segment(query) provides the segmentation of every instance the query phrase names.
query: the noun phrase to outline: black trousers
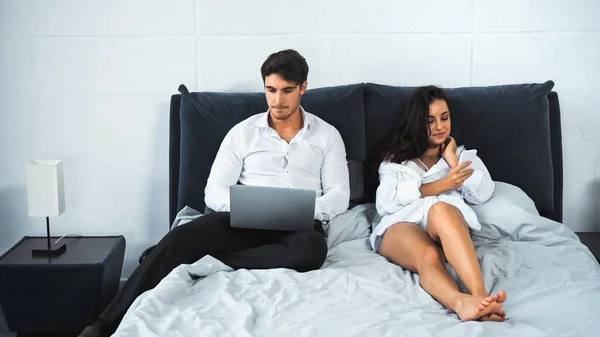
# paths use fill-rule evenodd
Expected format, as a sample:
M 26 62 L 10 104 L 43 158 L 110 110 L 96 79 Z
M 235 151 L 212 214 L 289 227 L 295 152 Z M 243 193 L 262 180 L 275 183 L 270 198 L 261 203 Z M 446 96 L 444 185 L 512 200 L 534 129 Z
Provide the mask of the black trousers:
M 99 324 L 110 333 L 114 332 L 129 307 L 140 294 L 155 287 L 164 277 L 181 264 L 190 264 L 207 255 L 211 255 L 234 269 L 255 269 L 288 268 L 303 272 L 320 268 L 326 258 L 327 246 L 321 223 L 315 220 L 315 230 L 292 232 L 233 228 L 229 226 L 230 213 L 210 213 L 175 228 L 168 233 L 133 272 L 123 287 L 99 317 Z

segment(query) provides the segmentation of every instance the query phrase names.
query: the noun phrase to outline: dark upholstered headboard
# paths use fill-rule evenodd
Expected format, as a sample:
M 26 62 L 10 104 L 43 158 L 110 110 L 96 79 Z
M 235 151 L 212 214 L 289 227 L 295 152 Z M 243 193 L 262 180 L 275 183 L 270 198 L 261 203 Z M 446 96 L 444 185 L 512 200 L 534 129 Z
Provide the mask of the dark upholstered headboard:
M 379 112 L 372 113 L 366 117 L 360 115 L 368 108 L 368 100 L 383 92 L 386 96 L 401 87 L 392 87 L 373 84 L 355 84 L 346 86 L 312 89 L 313 93 L 308 100 L 303 99 L 303 107 L 339 128 L 347 148 L 348 159 L 359 162 L 365 162 L 368 152 L 372 150 L 373 132 L 382 132 L 372 125 Z M 549 115 L 544 117 L 549 123 L 549 148 L 548 162 L 552 162 L 545 170 L 553 186 L 548 194 L 550 206 L 542 206 L 545 195 L 535 196 L 538 188 L 525 186 L 511 176 L 503 177 L 504 167 L 494 167 L 494 160 L 489 160 L 492 166 L 483 158 L 491 173 L 495 170 L 500 177 L 499 181 L 504 181 L 523 188 L 526 192 L 531 193 L 542 216 L 561 222 L 563 214 L 563 171 L 561 121 L 558 94 L 549 90 L 546 96 Z M 195 149 L 188 151 L 189 139 L 182 140 L 182 119 L 181 115 L 182 95 L 176 94 L 171 96 L 170 113 L 169 154 L 169 227 L 173 222 L 177 214 L 184 206 L 179 198 L 182 194 L 180 187 L 180 177 L 182 170 L 188 174 L 185 162 L 190 160 L 182 157 L 182 152 L 188 157 L 196 154 L 206 157 L 206 153 L 201 153 L 203 145 L 195 144 Z M 216 125 L 205 128 L 223 134 L 234 122 L 252 114 L 265 111 L 266 103 L 259 101 L 265 97 L 257 93 L 236 94 L 212 93 L 203 96 L 197 93 L 196 99 L 209 98 L 218 95 L 218 102 L 211 102 L 211 109 L 218 109 L 222 103 L 230 99 L 237 100 L 236 104 L 241 105 L 243 111 L 232 118 L 225 112 L 214 116 L 206 122 Z M 334 96 L 339 98 L 334 104 L 343 106 L 341 110 L 335 112 L 344 119 L 328 112 L 318 113 L 325 108 L 321 101 Z M 460 107 L 463 89 L 449 89 L 450 103 Z M 471 136 L 469 129 L 456 127 L 458 134 L 454 134 L 454 114 L 453 117 L 453 136 L 459 140 L 463 135 L 467 147 Z M 515 132 L 526 132 L 532 125 L 519 126 L 519 120 L 513 120 Z M 191 192 L 203 200 L 203 183 Z M 207 147 L 215 148 L 219 142 L 220 136 L 209 138 L 210 143 Z M 365 194 L 373 188 L 365 178 Z M 203 202 L 198 201 L 196 206 L 203 212 Z M 355 97 L 365 98 L 364 106 Z M 476 142 L 472 146 L 477 147 L 486 147 Z M 506 94 L 504 87 L 498 87 L 502 89 L 501 94 Z M 460 114 L 456 118 L 460 126 Z M 522 118 L 516 113 L 513 118 Z M 202 177 L 206 176 L 206 170 L 203 170 Z M 202 165 L 210 167 L 211 162 Z M 490 148 L 487 155 L 494 151 Z M 197 107 L 199 111 L 206 107 Z M 410 91 L 402 92 L 403 96 Z M 532 157 L 529 162 L 536 161 Z M 312 109 L 307 108 L 308 103 Z M 458 90 L 455 94 L 452 90 Z M 366 203 L 370 200 L 365 198 Z M 492 178 L 496 180 L 493 173 Z
M 171 96 L 169 120 L 169 227 L 172 225 L 178 212 L 181 210 L 177 208 L 178 199 L 179 178 L 180 158 L 180 137 L 181 133 L 180 116 L 181 94 L 176 94 Z
M 554 177 L 554 211 L 551 213 L 541 215 L 561 223 L 562 223 L 563 217 L 563 160 L 562 141 L 561 120 L 559 100 L 557 92 L 550 92 L 548 96 L 550 107 L 549 111 L 550 115 L 550 126 L 552 162 Z

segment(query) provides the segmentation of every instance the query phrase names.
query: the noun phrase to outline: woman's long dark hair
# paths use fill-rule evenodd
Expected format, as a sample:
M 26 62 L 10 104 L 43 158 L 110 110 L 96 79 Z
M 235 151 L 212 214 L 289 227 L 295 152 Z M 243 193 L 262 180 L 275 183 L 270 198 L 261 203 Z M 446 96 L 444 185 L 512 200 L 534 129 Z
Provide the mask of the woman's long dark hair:
M 429 147 L 429 105 L 438 98 L 447 102 L 447 98 L 444 92 L 441 88 L 434 86 L 424 86 L 416 89 L 410 99 L 407 107 L 398 124 L 392 132 L 387 141 L 384 145 L 381 153 L 380 160 L 399 163 L 422 156 Z

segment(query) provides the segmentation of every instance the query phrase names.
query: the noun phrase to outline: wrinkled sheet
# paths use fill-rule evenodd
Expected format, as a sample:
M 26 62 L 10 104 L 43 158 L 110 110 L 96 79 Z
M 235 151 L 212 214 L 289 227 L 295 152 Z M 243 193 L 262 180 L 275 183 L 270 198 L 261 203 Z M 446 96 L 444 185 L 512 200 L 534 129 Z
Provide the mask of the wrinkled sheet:
M 418 276 L 402 269 L 373 252 L 368 245 L 369 225 L 375 213 L 373 204 L 360 205 L 333 219 L 327 228 L 329 252 L 326 262 L 320 270 L 304 273 L 284 269 L 262 270 L 234 270 L 208 255 L 191 265 L 182 265 L 175 269 L 155 288 L 141 295 L 130 308 L 114 336 L 390 336 L 600 336 L 600 267 L 590 252 L 566 226 L 539 216 L 531 200 L 519 189 L 508 184 L 496 183 L 496 193 L 486 204 L 473 206 L 483 227 L 481 232 L 471 232 L 483 272 L 486 288 L 492 292 L 506 290 L 508 297 L 504 307 L 508 318 L 504 323 L 486 322 L 460 322 L 456 315 L 441 306 L 419 286 Z

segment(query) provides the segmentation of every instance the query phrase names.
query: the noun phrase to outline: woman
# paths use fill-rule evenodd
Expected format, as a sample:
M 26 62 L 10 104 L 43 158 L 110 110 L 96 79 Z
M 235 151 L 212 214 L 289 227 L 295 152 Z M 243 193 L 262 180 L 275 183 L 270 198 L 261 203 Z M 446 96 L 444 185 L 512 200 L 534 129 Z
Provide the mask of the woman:
M 376 206 L 380 219 L 374 226 L 371 243 L 375 251 L 394 263 L 419 275 L 420 285 L 435 299 L 447 308 L 455 312 L 461 320 L 503 321 L 506 315 L 501 307 L 507 296 L 504 291 L 490 297 L 486 291 L 482 275 L 469 232 L 469 227 L 479 231 L 481 227 L 474 212 L 465 202 L 477 204 L 486 202 L 494 193 L 494 184 L 484 164 L 478 157 L 472 162 L 459 163 L 459 157 L 464 148 L 457 146 L 455 140 L 450 136 L 451 128 L 450 112 L 445 94 L 440 88 L 429 86 L 416 89 L 400 122 L 381 156 L 381 163 L 378 170 L 380 183 L 376 195 Z M 447 260 L 466 286 L 468 294 L 461 293 L 457 285 L 444 268 Z

